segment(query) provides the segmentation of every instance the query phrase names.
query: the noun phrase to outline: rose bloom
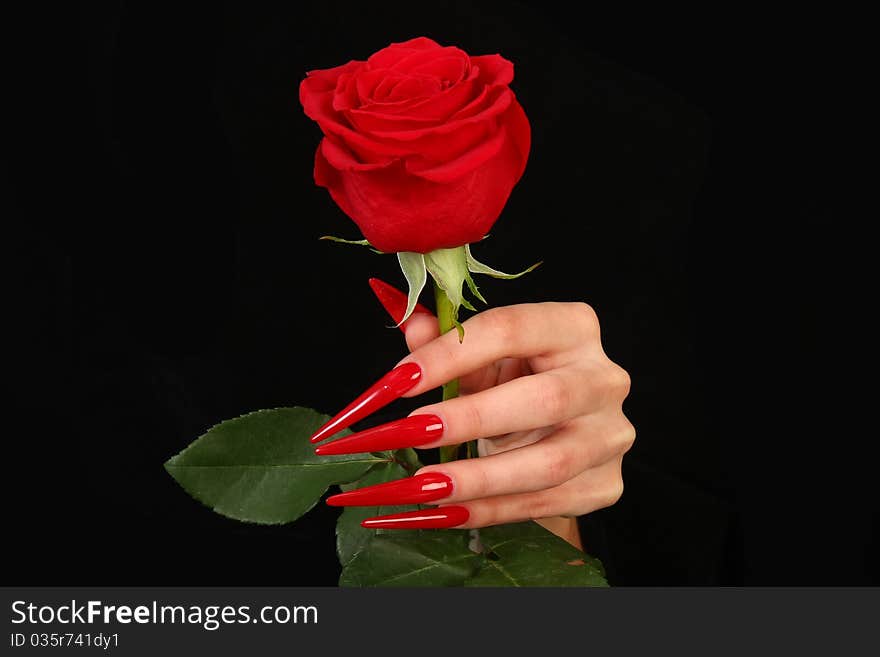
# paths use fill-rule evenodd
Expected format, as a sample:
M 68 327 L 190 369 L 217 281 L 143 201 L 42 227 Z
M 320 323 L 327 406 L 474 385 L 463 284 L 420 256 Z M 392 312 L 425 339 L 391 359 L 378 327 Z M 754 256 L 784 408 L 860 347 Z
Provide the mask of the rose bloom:
M 335 68 L 311 71 L 300 85 L 300 99 L 306 115 L 318 123 L 324 135 L 316 153 L 314 174 L 317 185 L 326 187 L 338 206 L 357 223 L 366 239 L 378 250 L 389 252 L 409 251 L 427 253 L 439 248 L 452 248 L 481 240 L 496 221 L 513 188 L 523 174 L 530 147 L 530 126 L 509 85 L 513 78 L 513 64 L 499 55 L 471 56 L 456 47 L 442 47 L 426 37 L 389 45 L 363 61 L 353 61 Z

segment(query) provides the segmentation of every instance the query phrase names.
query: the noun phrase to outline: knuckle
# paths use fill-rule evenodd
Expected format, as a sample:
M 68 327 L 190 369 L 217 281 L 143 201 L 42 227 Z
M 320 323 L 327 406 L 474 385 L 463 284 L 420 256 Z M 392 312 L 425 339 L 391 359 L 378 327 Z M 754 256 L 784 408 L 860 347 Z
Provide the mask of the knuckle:
M 565 416 L 571 404 L 572 393 L 566 381 L 558 375 L 552 372 L 548 372 L 539 387 L 539 403 L 542 410 L 551 418 L 558 419 Z
M 621 453 L 627 452 L 633 447 L 636 437 L 636 429 L 628 419 L 624 418 L 625 426 L 622 432 L 621 441 Z
M 585 302 L 569 302 L 568 307 L 573 316 L 575 325 L 587 330 L 591 334 L 597 333 L 599 326 L 598 316 L 593 307 Z
M 464 432 L 466 435 L 462 436 L 463 440 L 467 440 L 480 437 L 484 437 L 483 433 L 484 419 L 479 404 L 465 397 L 460 398 L 461 411 L 464 421 Z
M 548 518 L 558 514 L 554 508 L 550 499 L 543 495 L 538 495 L 529 500 L 525 505 L 526 512 L 529 518 L 534 519 Z
M 609 507 L 617 503 L 622 497 L 624 490 L 624 484 L 621 477 L 617 477 L 611 485 L 609 485 L 600 497 L 599 502 L 599 508 L 604 508 Z
M 606 389 L 613 395 L 615 399 L 623 400 L 628 396 L 631 388 L 631 378 L 628 372 L 620 366 L 609 360 L 606 370 L 607 375 L 606 382 Z
M 471 520 L 476 522 L 474 526 L 485 527 L 501 524 L 505 521 L 497 504 L 483 504 L 481 505 L 471 505 L 472 511 L 478 509 L 480 512 L 471 514 Z
M 489 497 L 490 491 L 490 482 L 486 470 L 478 460 L 465 461 L 465 463 L 472 463 L 473 465 L 469 473 L 468 498 L 475 499 Z
M 628 396 L 631 390 L 632 381 L 629 373 L 623 368 L 617 365 L 618 377 L 618 388 L 625 399 Z
M 442 340 L 436 340 L 430 343 L 430 356 L 433 363 L 442 363 L 453 364 L 459 359 L 460 350 L 454 349 L 450 342 Z M 454 330 L 449 333 L 455 333 Z
M 545 453 L 540 465 L 545 479 L 553 486 L 558 485 L 567 481 L 571 478 L 572 474 L 573 460 L 565 451 L 558 449 L 551 449 Z
M 498 341 L 504 344 L 507 344 L 514 340 L 517 334 L 518 319 L 516 313 L 512 312 L 510 308 L 503 307 L 488 309 L 482 313 L 483 321 L 485 321 L 489 329 Z

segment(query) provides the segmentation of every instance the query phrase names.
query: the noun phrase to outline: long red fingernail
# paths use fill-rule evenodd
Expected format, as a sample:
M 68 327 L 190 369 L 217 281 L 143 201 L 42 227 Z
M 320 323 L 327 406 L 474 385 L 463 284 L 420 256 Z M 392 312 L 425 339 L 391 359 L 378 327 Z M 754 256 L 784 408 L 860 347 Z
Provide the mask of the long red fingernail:
M 375 383 L 320 428 L 310 439 L 312 443 L 318 442 L 344 429 L 395 400 L 412 388 L 418 383 L 422 375 L 420 367 L 416 363 L 410 362 L 394 368 Z
M 362 488 L 334 495 L 325 500 L 327 504 L 333 506 L 367 506 L 420 504 L 438 500 L 450 496 L 453 490 L 452 479 L 445 474 L 430 472 L 424 474 Z
M 408 301 L 407 295 L 401 291 L 378 278 L 370 278 L 369 283 L 374 293 L 385 309 L 393 319 L 395 323 L 399 323 L 404 316 Z M 413 312 L 421 312 L 431 314 L 430 310 L 421 304 L 417 302 Z M 403 331 L 409 321 L 409 319 L 398 327 Z
M 383 424 L 339 439 L 316 448 L 315 453 L 319 455 L 335 455 L 387 450 L 418 446 L 432 441 L 441 436 L 444 428 L 441 419 L 435 415 L 416 415 Z
M 445 506 L 434 509 L 419 510 L 370 518 L 362 521 L 361 525 L 366 528 L 405 529 L 418 529 L 451 528 L 465 523 L 469 517 L 469 511 L 463 506 Z

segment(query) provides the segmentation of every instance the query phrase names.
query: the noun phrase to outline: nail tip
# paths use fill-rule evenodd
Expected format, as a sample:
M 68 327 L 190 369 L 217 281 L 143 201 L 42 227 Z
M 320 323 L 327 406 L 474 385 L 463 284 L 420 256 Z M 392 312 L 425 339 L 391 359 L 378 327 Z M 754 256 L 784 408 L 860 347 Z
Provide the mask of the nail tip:
M 336 455 L 372 452 L 412 447 L 419 447 L 437 440 L 443 434 L 444 428 L 442 421 L 438 416 L 431 414 L 410 416 L 396 420 L 337 439 L 316 448 L 316 455 Z
M 327 430 L 329 427 L 329 423 L 323 426 L 311 435 L 310 442 L 314 444 L 322 440 L 327 437 Z
M 470 519 L 470 514 L 466 507 L 455 505 L 437 507 L 431 511 L 419 510 L 370 518 L 363 521 L 361 526 L 371 528 L 404 529 L 449 529 L 459 527 Z
M 312 445 L 336 434 L 397 399 L 417 385 L 422 376 L 421 368 L 417 363 L 409 362 L 397 366 L 387 373 L 316 431 L 310 438 Z

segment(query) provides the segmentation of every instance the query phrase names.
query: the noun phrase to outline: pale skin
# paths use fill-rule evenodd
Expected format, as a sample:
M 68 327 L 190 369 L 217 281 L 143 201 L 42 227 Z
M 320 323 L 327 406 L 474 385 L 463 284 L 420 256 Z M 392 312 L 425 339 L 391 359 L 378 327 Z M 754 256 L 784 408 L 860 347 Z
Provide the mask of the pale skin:
M 436 504 L 464 505 L 471 514 L 463 529 L 530 520 L 536 521 L 582 550 L 576 517 L 614 504 L 623 494 L 622 459 L 635 440 L 635 429 L 623 413 L 622 404 L 630 390 L 630 377 L 624 369 L 610 360 L 601 346 L 598 317 L 589 305 L 578 302 L 547 302 L 491 308 L 464 321 L 465 337 L 461 344 L 455 330 L 440 336 L 436 318 L 423 312 L 412 315 L 404 330 L 410 354 L 399 363 L 417 362 L 423 371 L 422 381 L 403 396 L 414 397 L 459 377 L 460 397 L 416 409 L 411 415 L 432 413 L 443 419 L 444 436 L 419 448 L 426 449 L 478 439 L 479 457 L 423 467 L 417 474 L 440 471 L 453 479 L 453 493 Z

